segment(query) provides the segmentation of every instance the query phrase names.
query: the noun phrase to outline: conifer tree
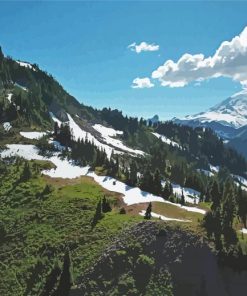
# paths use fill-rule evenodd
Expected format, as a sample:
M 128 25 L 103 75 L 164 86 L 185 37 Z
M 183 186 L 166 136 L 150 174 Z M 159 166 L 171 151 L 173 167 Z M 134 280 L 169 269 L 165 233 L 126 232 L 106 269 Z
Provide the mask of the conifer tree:
M 43 290 L 40 295 L 41 296 L 47 296 L 54 295 L 54 293 L 55 287 L 57 283 L 59 275 L 60 275 L 61 271 L 58 265 L 55 265 L 53 269 L 51 271 L 47 277 L 45 285 Z M 55 294 L 56 296 L 56 293 Z
M 56 121 L 54 124 L 54 136 L 57 137 L 59 129 L 58 123 Z
M 215 211 L 219 206 L 220 208 L 221 193 L 220 195 L 219 185 L 217 181 L 218 180 L 214 180 L 210 189 L 210 193 L 209 193 L 211 197 L 212 201 L 212 203 L 211 207 L 212 211 Z
M 182 188 L 181 202 L 180 200 L 181 205 L 185 205 L 185 198 L 184 193 Z
M 152 215 L 151 217 L 152 207 L 152 206 L 151 202 L 150 202 L 146 210 L 144 217 L 144 219 L 148 219 L 147 220 L 151 219 Z
M 109 202 L 109 200 L 108 202 L 106 198 L 104 195 L 102 202 L 102 212 L 105 213 L 110 212 L 112 210 L 110 205 Z
M 30 163 L 26 161 L 24 165 L 23 171 L 21 176 L 21 180 L 25 182 L 26 181 L 28 181 L 31 177 L 32 173 L 31 175 L 31 170 L 29 164 Z
M 242 191 L 241 186 L 239 186 L 238 191 L 237 197 L 238 207 L 238 214 L 240 217 L 245 228 L 247 227 L 247 222 L 246 224 L 247 216 L 247 193 Z
M 131 182 L 129 182 L 131 186 L 135 186 L 137 182 L 137 166 L 136 161 L 132 161 L 130 165 L 130 169 L 129 180 Z
M 153 186 L 153 177 L 149 169 L 147 169 L 144 173 L 142 177 L 140 186 L 142 190 L 149 192 L 152 192 Z
M 69 294 L 72 284 L 72 280 L 70 267 L 71 263 L 69 251 L 70 250 L 66 250 L 64 257 L 64 259 L 62 271 L 59 282 L 58 287 L 55 294 L 57 296 L 69 296 Z
M 92 226 L 95 227 L 99 220 L 103 217 L 102 212 L 102 203 L 101 198 L 98 203 L 97 204 L 97 205 L 94 217 L 92 222 Z
M 161 181 L 161 177 L 160 172 L 157 168 L 154 175 L 153 186 L 153 193 L 157 195 L 160 195 L 162 190 Z

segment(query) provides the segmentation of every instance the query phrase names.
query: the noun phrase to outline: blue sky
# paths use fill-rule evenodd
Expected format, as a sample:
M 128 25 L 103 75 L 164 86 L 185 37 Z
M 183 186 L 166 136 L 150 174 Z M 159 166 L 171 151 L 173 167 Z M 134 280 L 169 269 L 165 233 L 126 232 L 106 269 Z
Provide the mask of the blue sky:
M 202 53 L 207 57 L 213 55 L 222 42 L 240 34 L 247 25 L 247 2 L 124 2 L 19 2 L 0 2 L 0 43 L 5 54 L 10 55 L 14 58 L 39 64 L 41 68 L 52 74 L 64 87 L 81 102 L 98 108 L 107 107 L 117 108 L 129 115 L 149 117 L 157 113 L 163 120 L 203 111 L 241 89 L 240 83 L 229 78 L 207 79 L 199 84 L 194 81 L 183 87 L 172 88 L 161 86 L 157 79 L 154 83 L 155 87 L 149 88 L 135 89 L 131 87 L 133 79 L 137 77 L 151 77 L 153 71 L 170 59 L 176 61 L 185 53 L 195 54 Z M 129 44 L 134 42 L 138 44 L 143 41 L 159 45 L 158 51 L 136 53 L 127 48 Z

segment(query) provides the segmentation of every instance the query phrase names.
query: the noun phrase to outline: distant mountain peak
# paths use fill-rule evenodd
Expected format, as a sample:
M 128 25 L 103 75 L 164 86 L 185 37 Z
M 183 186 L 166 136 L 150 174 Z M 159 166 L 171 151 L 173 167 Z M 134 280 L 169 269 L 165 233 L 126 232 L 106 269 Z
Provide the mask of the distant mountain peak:
M 188 115 L 180 121 L 192 121 L 196 121 L 201 124 L 211 123 L 213 122 L 221 124 L 232 128 L 237 129 L 243 126 L 247 125 L 247 89 L 245 89 L 228 98 L 222 102 L 209 109 L 208 111 L 199 113 L 194 115 Z
M 152 117 L 153 118 L 148 119 L 148 122 L 152 122 L 150 123 L 154 124 L 156 123 L 159 122 L 159 117 L 157 114 Z

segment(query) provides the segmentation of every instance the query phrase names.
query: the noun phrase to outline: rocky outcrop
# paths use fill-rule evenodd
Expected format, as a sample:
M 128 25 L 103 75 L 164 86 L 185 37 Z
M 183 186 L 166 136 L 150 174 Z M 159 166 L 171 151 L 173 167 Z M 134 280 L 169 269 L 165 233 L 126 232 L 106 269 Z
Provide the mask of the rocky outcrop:
M 139 255 L 142 253 L 154 260 L 154 265 L 152 271 L 152 275 L 158 276 L 160 272 L 166 270 L 171 276 L 170 280 L 172 285 L 173 294 L 177 296 L 215 295 L 219 296 L 232 295 L 245 295 L 247 287 L 246 273 L 239 274 L 229 269 L 222 269 L 219 267 L 217 257 L 206 242 L 200 237 L 179 227 L 172 226 L 162 223 L 157 223 L 144 221 L 131 228 L 108 248 L 94 266 L 89 269 L 85 273 L 79 280 L 76 288 L 72 290 L 71 295 L 94 295 L 95 289 L 98 291 L 98 295 L 110 295 L 113 286 L 118 284 L 118 279 L 125 273 L 132 274 L 136 282 L 141 277 L 143 280 L 143 287 L 148 286 L 148 281 L 151 277 L 146 277 L 145 271 L 135 270 Z M 137 295 L 148 295 L 144 289 Z M 94 282 L 94 287 L 90 286 L 90 282 Z M 132 265 L 127 262 L 134 261 Z M 135 249 L 132 245 L 136 245 Z

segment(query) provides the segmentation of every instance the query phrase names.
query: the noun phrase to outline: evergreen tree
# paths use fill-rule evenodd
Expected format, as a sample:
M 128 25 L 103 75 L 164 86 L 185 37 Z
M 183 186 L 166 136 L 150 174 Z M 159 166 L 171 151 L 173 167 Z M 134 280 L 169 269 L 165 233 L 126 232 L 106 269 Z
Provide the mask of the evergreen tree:
M 105 213 L 110 212 L 112 210 L 110 205 L 109 202 L 109 200 L 108 202 L 106 198 L 104 195 L 102 202 L 102 212 Z
M 180 205 L 185 205 L 185 198 L 183 189 L 182 188 L 182 193 L 180 203 L 182 204 Z
M 154 175 L 153 184 L 153 193 L 157 195 L 160 195 L 162 190 L 161 181 L 161 177 L 160 172 L 157 168 Z
M 144 219 L 148 219 L 147 220 L 151 219 L 152 215 L 151 217 L 152 207 L 152 206 L 151 202 L 150 202 L 146 210 L 144 217 Z
M 51 271 L 47 277 L 45 285 L 43 290 L 40 295 L 41 296 L 49 296 L 54 295 L 53 293 L 58 280 L 59 274 L 60 276 L 61 271 L 58 265 L 56 265 Z M 56 296 L 56 293 L 55 294 Z
M 54 137 L 57 137 L 59 129 L 58 122 L 55 122 L 54 125 Z
M 99 220 L 103 217 L 102 210 L 102 203 L 101 199 L 100 199 L 97 205 L 94 217 L 92 222 L 92 226 L 95 227 Z
M 242 224 L 243 222 L 245 229 L 247 226 L 247 222 L 246 224 L 247 216 L 247 193 L 242 191 L 241 186 L 239 186 L 237 196 L 238 210 L 238 214 L 242 221 Z
M 153 186 L 153 177 L 149 169 L 147 169 L 144 173 L 142 177 L 140 186 L 142 190 L 149 192 L 152 192 Z
M 29 164 L 29 162 L 25 161 L 25 162 L 22 174 L 21 175 L 21 181 L 26 182 L 24 181 L 28 181 L 31 177 L 32 173 L 31 175 L 31 170 Z
M 218 180 L 214 180 L 210 189 L 210 193 L 209 193 L 211 197 L 212 203 L 211 207 L 212 211 L 214 211 L 218 208 L 220 207 L 221 193 L 220 195 L 219 185 L 217 181 Z
M 136 186 L 137 182 L 137 165 L 135 160 L 131 162 L 130 166 L 129 181 L 130 186 Z
M 164 187 L 162 191 L 162 197 L 165 199 L 169 199 L 169 198 L 173 193 L 173 188 L 171 183 L 167 180 Z
M 64 256 L 64 258 L 63 267 L 59 282 L 55 295 L 58 296 L 69 296 L 69 294 L 72 284 L 72 280 L 70 268 L 71 263 L 69 251 L 67 249 Z

